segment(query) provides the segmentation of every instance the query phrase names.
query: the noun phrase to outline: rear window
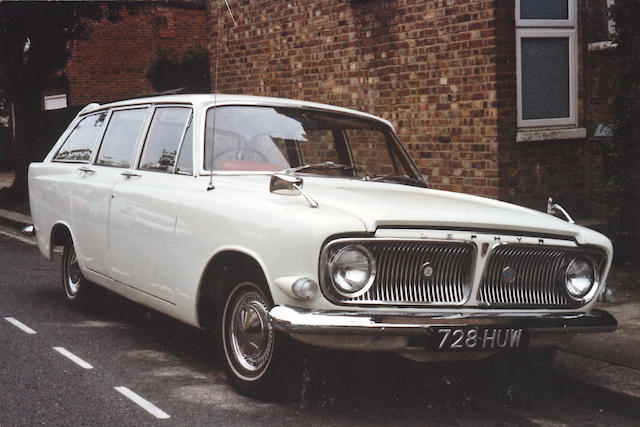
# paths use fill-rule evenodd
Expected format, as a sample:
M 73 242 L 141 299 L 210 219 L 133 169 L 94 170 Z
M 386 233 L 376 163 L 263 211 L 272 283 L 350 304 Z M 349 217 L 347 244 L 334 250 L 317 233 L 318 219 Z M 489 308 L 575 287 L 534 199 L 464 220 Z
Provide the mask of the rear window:
M 101 148 L 96 161 L 96 165 L 127 168 L 130 166 L 134 153 L 136 142 L 143 126 L 148 108 L 140 108 L 142 109 L 119 110 L 113 112 L 110 122 L 104 136 Z
M 95 145 L 107 115 L 106 111 L 100 113 L 91 115 L 83 118 L 75 127 L 54 157 L 52 161 L 69 162 L 75 162 L 86 163 L 90 161 Z

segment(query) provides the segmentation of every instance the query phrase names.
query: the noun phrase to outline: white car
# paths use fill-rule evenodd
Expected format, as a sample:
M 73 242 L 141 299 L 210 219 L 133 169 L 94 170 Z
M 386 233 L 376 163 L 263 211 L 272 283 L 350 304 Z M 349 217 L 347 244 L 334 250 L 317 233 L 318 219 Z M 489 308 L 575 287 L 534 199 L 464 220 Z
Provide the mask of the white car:
M 413 360 L 425 361 L 484 357 L 503 351 L 548 349 L 578 333 L 612 331 L 617 327 L 613 316 L 592 307 L 602 291 L 612 257 L 611 241 L 597 232 L 575 225 L 559 206 L 551 205 L 548 214 L 489 199 L 430 189 L 388 121 L 357 111 L 302 101 L 230 95 L 178 95 L 129 100 L 106 105 L 90 104 L 80 112 L 43 161 L 29 167 L 30 205 L 40 251 L 51 259 L 53 246 L 63 246 L 62 270 L 64 295 L 70 303 L 84 302 L 95 284 L 217 335 L 227 374 L 237 390 L 254 395 L 268 392 L 295 361 L 294 342 L 335 349 L 390 351 Z

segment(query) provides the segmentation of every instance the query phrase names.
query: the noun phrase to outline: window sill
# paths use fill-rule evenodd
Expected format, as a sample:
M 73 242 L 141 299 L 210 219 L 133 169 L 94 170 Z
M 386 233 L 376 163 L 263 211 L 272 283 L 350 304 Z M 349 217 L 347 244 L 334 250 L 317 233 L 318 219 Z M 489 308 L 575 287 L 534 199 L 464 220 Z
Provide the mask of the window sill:
M 526 130 L 521 130 L 517 132 L 516 142 L 533 142 L 559 140 L 569 140 L 582 139 L 586 138 L 587 132 L 585 128 L 572 128 L 570 129 L 548 129 Z

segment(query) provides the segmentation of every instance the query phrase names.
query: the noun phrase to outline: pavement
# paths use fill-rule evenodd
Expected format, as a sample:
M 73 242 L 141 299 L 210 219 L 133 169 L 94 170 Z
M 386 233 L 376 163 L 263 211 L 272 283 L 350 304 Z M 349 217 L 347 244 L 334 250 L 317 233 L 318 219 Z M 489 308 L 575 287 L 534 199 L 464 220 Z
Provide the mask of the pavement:
M 631 267 L 613 267 L 607 282 L 609 290 L 607 302 L 598 302 L 596 306 L 609 312 L 618 320 L 618 329 L 612 333 L 584 334 L 576 336 L 570 341 L 561 345 L 554 361 L 554 371 L 591 386 L 598 387 L 630 399 L 637 399 L 640 404 L 640 269 Z M 0 224 L 11 227 L 18 232 L 32 223 L 27 200 L 0 206 Z M 13 178 L 11 174 L 0 172 L 0 188 L 11 185 Z

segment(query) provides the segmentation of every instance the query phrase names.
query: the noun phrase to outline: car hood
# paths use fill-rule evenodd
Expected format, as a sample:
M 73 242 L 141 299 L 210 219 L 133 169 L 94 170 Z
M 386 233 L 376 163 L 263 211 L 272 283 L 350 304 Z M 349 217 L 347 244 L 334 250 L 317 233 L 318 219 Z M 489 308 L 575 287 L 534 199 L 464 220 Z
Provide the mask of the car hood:
M 445 191 L 408 186 L 399 184 L 334 178 L 305 177 L 303 190 L 318 202 L 321 208 L 327 206 L 347 212 L 361 219 L 368 231 L 374 231 L 380 227 L 441 227 L 445 228 L 511 231 L 560 235 L 574 238 L 580 242 L 580 235 L 583 228 L 547 214 L 523 207 L 486 198 Z

